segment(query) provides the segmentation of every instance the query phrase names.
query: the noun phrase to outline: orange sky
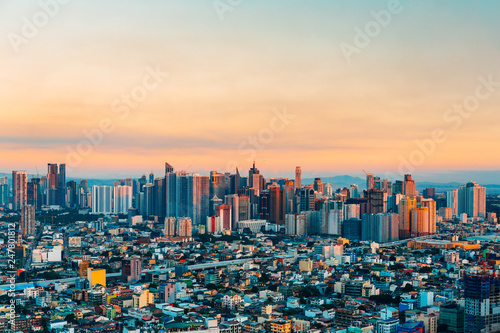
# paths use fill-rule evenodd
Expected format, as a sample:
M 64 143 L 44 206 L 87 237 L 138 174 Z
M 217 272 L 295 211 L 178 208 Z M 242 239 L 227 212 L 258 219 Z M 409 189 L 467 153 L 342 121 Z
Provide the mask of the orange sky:
M 371 12 L 387 9 L 387 0 L 364 3 L 313 1 L 306 6 L 299 1 L 247 1 L 225 13 L 222 22 L 210 1 L 168 1 L 164 3 L 137 1 L 73 2 L 60 7 L 56 15 L 31 38 L 17 48 L 12 47 L 12 33 L 22 37 L 23 17 L 30 19 L 42 10 L 37 2 L 6 1 L 0 11 L 0 34 L 7 37 L 0 40 L 0 108 L 1 116 L 0 151 L 0 171 L 8 172 L 13 169 L 45 170 L 47 162 L 67 162 L 73 175 L 104 175 L 160 169 L 166 160 L 178 168 L 194 171 L 221 170 L 236 165 L 246 170 L 254 158 L 267 174 L 292 174 L 296 164 L 319 173 L 359 173 L 361 169 L 397 171 L 402 162 L 420 154 L 416 141 L 428 140 L 435 129 L 443 129 L 447 137 L 418 163 L 412 165 L 416 170 L 477 169 L 498 169 L 499 157 L 495 154 L 500 137 L 499 125 L 500 86 L 495 88 L 468 117 L 446 111 L 475 94 L 481 77 L 500 81 L 498 23 L 492 14 L 499 5 L 461 2 L 457 5 L 402 1 L 402 11 L 348 62 L 341 50 L 342 43 L 354 44 L 355 27 L 362 28 L 374 19 Z M 112 104 L 133 92 L 141 91 L 145 79 L 151 84 L 149 67 L 169 74 L 122 119 Z M 114 126 L 88 154 L 68 155 L 87 141 L 85 132 L 96 130 L 104 119 Z M 291 115 L 284 126 L 272 119 L 283 109 Z M 259 149 L 250 149 L 252 138 L 260 134 L 265 136 L 257 141 Z

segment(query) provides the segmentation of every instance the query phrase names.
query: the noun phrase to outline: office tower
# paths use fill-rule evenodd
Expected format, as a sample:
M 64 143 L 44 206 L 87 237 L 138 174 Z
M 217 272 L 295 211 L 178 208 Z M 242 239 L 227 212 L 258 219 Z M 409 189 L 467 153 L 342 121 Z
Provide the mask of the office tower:
M 286 234 L 291 235 L 299 236 L 303 236 L 307 235 L 307 218 L 305 214 L 286 214 L 286 224 L 285 226 Z
M 149 175 L 148 182 L 152 184 L 154 184 L 154 179 L 155 179 L 153 171 L 151 171 Z
M 331 198 L 332 198 L 333 194 L 333 185 L 329 183 L 325 183 L 324 185 L 323 183 L 323 193 L 326 197 Z
M 414 208 L 411 212 L 411 237 L 426 236 L 430 234 L 429 219 L 429 208 Z
M 232 230 L 232 207 L 229 205 L 222 204 L 217 206 L 216 207 L 216 213 L 215 215 L 221 218 L 222 227 L 223 229 Z
M 428 218 L 429 226 L 428 224 L 429 234 L 435 234 L 436 232 L 436 219 L 437 214 L 436 205 L 436 201 L 432 199 L 427 199 L 420 197 L 416 197 L 421 200 L 420 201 L 420 206 L 423 208 L 427 208 L 428 210 Z M 418 204 L 418 199 L 417 201 L 417 206 Z
M 367 194 L 368 202 L 368 213 L 374 214 L 383 213 L 387 211 L 387 193 L 379 189 L 374 189 L 368 190 Z
M 178 194 L 179 198 L 179 202 L 177 216 L 188 217 L 193 218 L 194 214 L 194 210 L 193 206 L 194 202 L 193 197 L 193 175 L 182 171 L 177 173 L 178 175 L 178 180 L 179 184 L 178 187 L 179 191 Z
M 236 168 L 236 170 L 235 174 L 230 176 L 230 194 L 238 194 L 238 190 L 240 187 L 240 176 L 238 168 Z
M 46 192 L 47 190 L 47 205 L 57 205 L 58 203 L 59 176 L 58 173 L 58 165 L 49 163 L 48 166 L 48 171 L 47 178 L 48 182 Z
M 381 190 L 382 189 L 382 185 L 381 178 L 377 176 L 376 175 L 373 179 L 374 186 L 374 190 L 375 189 Z
M 239 195 L 239 209 L 238 207 L 239 216 L 238 221 L 245 221 L 251 219 L 251 209 L 250 200 L 249 196 L 245 195 L 241 195 L 240 197 Z
M 290 213 L 293 212 L 294 208 L 294 200 L 295 196 L 294 185 L 293 181 L 289 180 L 287 180 L 283 186 L 283 190 L 285 191 L 286 213 Z
M 372 174 L 366 174 L 366 187 L 367 191 L 371 190 L 375 188 L 375 184 L 374 175 Z
M 447 207 L 450 207 L 452 210 L 452 216 L 454 217 L 458 216 L 458 191 L 457 189 L 455 190 L 451 190 L 446 192 L 447 198 Z
M 166 182 L 165 177 L 154 179 L 153 198 L 154 203 L 153 208 L 154 216 L 161 218 L 165 217 L 166 211 Z
M 379 213 L 381 214 L 364 214 L 362 217 L 362 240 L 368 241 L 372 241 L 378 243 L 383 243 L 392 242 L 398 240 L 399 226 L 399 218 L 398 214 Z
M 223 200 L 225 195 L 225 175 L 219 173 L 215 171 L 211 171 L 210 174 L 209 195 L 210 199 L 214 199 L 212 198 L 216 197 L 219 199 Z M 212 214 L 213 216 L 213 212 L 209 212 L 211 216 Z
M 400 194 L 404 195 L 405 191 L 405 185 L 404 181 L 398 180 L 397 179 L 393 185 L 393 194 Z
M 252 179 L 252 187 L 250 188 L 254 189 L 255 195 L 258 196 L 259 196 L 262 191 L 264 190 L 264 186 L 263 184 L 264 182 L 263 175 L 259 174 L 253 174 Z
M 27 205 L 27 173 L 24 171 L 12 171 L 12 198 L 13 198 L 12 202 L 13 210 L 20 210 L 22 206 Z
M 58 196 L 57 200 L 57 204 L 62 207 L 66 207 L 66 165 L 64 164 L 60 164 L 59 166 L 58 181 L 58 185 L 57 196 Z
M 92 213 L 97 214 L 112 214 L 112 204 L 113 188 L 110 186 L 101 186 L 93 185 L 92 188 Z
M 42 200 L 41 188 L 40 183 L 40 179 L 38 178 L 32 178 L 27 184 L 27 204 L 29 205 L 33 205 L 35 208 L 35 210 L 40 210 L 43 203 Z
M 359 193 L 359 189 L 358 185 L 354 184 L 352 185 L 350 185 L 350 189 L 349 194 L 350 192 L 350 198 L 358 198 L 360 197 Z
M 358 204 L 345 204 L 344 207 L 344 215 L 343 219 L 345 220 L 354 218 L 355 219 L 359 219 L 360 217 L 360 205 Z
M 155 209 L 155 187 L 153 184 L 147 183 L 148 184 L 144 185 L 143 190 L 140 194 L 140 203 L 139 207 L 140 215 L 147 216 L 154 216 L 156 212 Z
M 121 273 L 122 281 L 126 283 L 133 283 L 137 282 L 141 280 L 142 268 L 142 263 L 140 259 L 123 259 L 122 262 L 122 271 Z
M 361 236 L 362 230 L 362 221 L 358 219 L 349 219 L 351 220 L 346 220 L 342 222 L 341 229 L 341 234 L 343 238 L 346 238 L 353 241 L 357 240 L 357 241 L 361 240 L 362 234 Z
M 399 217 L 400 229 L 399 238 L 404 239 L 409 238 L 411 233 L 412 210 L 417 208 L 417 198 L 408 197 L 406 196 L 400 200 L 398 208 L 399 212 Z
M 300 196 L 300 207 L 299 211 L 301 212 L 303 211 L 314 210 L 315 196 L 314 190 L 311 188 L 301 188 L 299 192 Z
M 392 195 L 392 184 L 389 180 L 385 179 L 382 183 L 382 190 L 386 192 L 388 196 Z
M 216 197 L 214 197 L 210 199 L 210 203 L 209 205 L 210 211 L 208 211 L 212 214 L 208 214 L 211 216 L 216 215 L 217 209 L 217 207 L 223 204 L 223 200 L 215 196 Z
M 121 186 L 119 185 L 114 187 L 114 198 L 113 213 L 118 214 L 127 214 L 130 207 L 132 207 L 132 186 Z
M 464 316 L 465 318 L 464 308 L 458 304 L 453 302 L 449 302 L 451 303 L 446 303 L 440 306 L 439 315 L 439 326 L 445 326 L 449 332 L 464 333 L 465 331 L 465 327 Z
M 220 233 L 223 230 L 221 217 L 217 216 L 206 217 L 206 229 L 208 234 L 216 233 Z
M 394 194 L 392 195 L 387 197 L 387 212 L 398 213 L 399 213 L 399 204 L 401 199 L 405 197 L 404 196 L 403 194 Z
M 187 217 L 179 217 L 177 221 L 177 229 L 176 233 L 178 237 L 192 237 L 192 222 L 191 218 Z
M 295 191 L 296 191 L 302 188 L 301 183 L 301 167 L 299 166 L 297 166 L 295 170 Z
M 465 274 L 464 279 L 465 316 L 465 332 L 495 332 L 500 331 L 500 280 L 498 276 L 492 269 L 488 268 L 484 270 L 482 267 L 473 267 Z
M 278 186 L 271 186 L 269 189 L 269 199 L 268 203 L 269 221 L 274 224 L 281 225 L 285 224 L 286 204 L 286 196 L 285 191 Z
M 461 185 L 458 190 L 458 214 L 466 213 L 469 218 L 476 220 L 479 218 L 486 218 L 486 188 L 479 185 L 475 182 L 471 181 L 464 185 Z
M 66 201 L 66 207 L 70 208 L 74 208 L 77 207 L 78 199 L 77 185 L 75 181 L 68 181 L 66 185 L 66 193 L 65 197 Z
M 23 238 L 25 239 L 31 236 L 34 236 L 36 232 L 35 223 L 35 207 L 31 205 L 24 205 L 26 206 L 22 206 L 21 210 L 20 231 L 19 231 Z
M 80 183 L 78 190 L 78 204 L 80 208 L 90 208 L 92 203 L 92 195 L 90 190 L 88 187 L 88 181 L 86 180 L 81 180 Z
M 178 186 L 179 186 L 176 172 L 170 172 L 165 175 L 166 199 L 166 209 L 165 216 L 173 217 L 177 217 L 178 211 L 179 202 L 178 193 L 179 191 Z
M 204 225 L 206 217 L 209 216 L 209 180 L 210 180 L 209 176 L 201 176 L 197 174 L 193 174 L 193 213 L 192 220 L 194 225 Z
M 169 163 L 165 162 L 165 174 L 166 174 L 174 172 L 174 170 L 173 165 L 172 167 Z
M 269 190 L 266 190 L 261 192 L 258 198 L 258 217 L 259 219 L 269 221 L 270 218 L 269 213 L 269 205 L 270 195 Z
M 232 230 L 237 230 L 238 226 L 237 226 L 239 219 L 239 199 L 238 195 L 234 194 L 230 194 L 232 195 L 226 195 L 225 198 L 225 204 L 231 206 L 232 214 Z
M 9 203 L 10 189 L 7 175 L 3 177 L 0 177 L 0 206 L 5 206 Z
M 406 174 L 405 176 L 404 174 L 404 195 L 412 197 L 416 195 L 415 183 L 410 174 Z
M 320 178 L 315 178 L 313 185 L 313 189 L 317 192 L 322 194 L 323 192 L 323 184 Z
M 435 188 L 427 188 L 423 190 L 423 197 L 426 198 L 434 198 L 436 193 Z
M 166 217 L 164 220 L 164 235 L 167 237 L 171 237 L 175 236 L 176 228 L 176 218 L 174 217 Z
M 89 282 L 90 287 L 92 287 L 95 285 L 101 285 L 105 287 L 106 287 L 106 270 L 104 269 L 98 269 L 88 268 L 87 271 L 87 278 Z
M 253 165 L 249 170 L 249 174 L 248 179 L 249 182 L 248 186 L 252 188 L 253 188 L 254 184 L 253 183 L 253 179 L 254 181 L 253 175 L 258 174 L 260 173 L 258 169 L 257 169 L 255 165 L 255 161 L 254 160 Z

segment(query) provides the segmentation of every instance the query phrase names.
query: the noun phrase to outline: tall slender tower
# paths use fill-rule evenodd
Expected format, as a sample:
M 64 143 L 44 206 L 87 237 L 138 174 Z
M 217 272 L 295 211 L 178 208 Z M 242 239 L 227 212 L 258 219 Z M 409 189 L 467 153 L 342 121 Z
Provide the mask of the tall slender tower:
M 27 201 L 27 175 L 26 171 L 12 171 L 12 188 L 13 198 L 12 202 L 14 210 L 20 210 L 22 206 L 26 205 Z
M 295 190 L 301 189 L 301 167 L 299 166 L 297 166 L 295 170 Z

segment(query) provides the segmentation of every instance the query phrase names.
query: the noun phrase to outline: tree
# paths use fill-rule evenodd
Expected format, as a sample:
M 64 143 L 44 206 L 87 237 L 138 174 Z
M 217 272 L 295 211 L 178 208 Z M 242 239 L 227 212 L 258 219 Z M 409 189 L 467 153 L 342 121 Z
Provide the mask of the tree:
M 65 320 L 66 321 L 69 323 L 77 323 L 76 317 L 74 313 L 69 313 L 71 314 L 66 315 Z
M 414 291 L 414 289 L 413 285 L 412 285 L 409 283 L 408 283 L 404 286 L 403 291 L 406 292 L 410 292 Z

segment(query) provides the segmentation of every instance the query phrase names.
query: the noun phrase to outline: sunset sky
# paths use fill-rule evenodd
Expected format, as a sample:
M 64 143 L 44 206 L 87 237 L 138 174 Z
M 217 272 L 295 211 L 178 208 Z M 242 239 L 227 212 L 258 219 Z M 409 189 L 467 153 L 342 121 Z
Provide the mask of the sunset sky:
M 376 22 L 373 13 L 388 9 L 391 1 L 246 0 L 221 14 L 216 8 L 219 3 L 238 3 L 234 0 L 129 0 L 125 1 L 69 0 L 31 36 L 22 35 L 30 29 L 23 26 L 43 16 L 39 1 L 12 1 L 0 1 L 0 172 L 9 172 L 14 169 L 45 172 L 47 163 L 69 163 L 69 176 L 87 177 L 132 176 L 163 168 L 165 160 L 179 169 L 203 173 L 237 165 L 246 172 L 254 157 L 265 176 L 292 176 L 296 165 L 300 165 L 305 175 L 360 174 L 362 169 L 373 172 L 398 172 L 402 161 L 418 155 L 416 140 L 430 140 L 435 129 L 442 129 L 446 138 L 435 144 L 435 148 L 413 167 L 416 173 L 449 170 L 498 170 L 500 159 L 498 152 L 500 113 L 500 1 L 401 1 L 400 10 L 348 61 L 340 46 L 355 45 L 356 29 L 364 30 L 367 24 Z M 141 87 L 153 68 L 169 74 L 124 116 L 112 104 Z M 109 121 L 113 127 L 89 153 L 75 158 L 77 147 L 87 141 L 85 133 L 99 128 L 101 121 Z M 456 105 L 475 98 L 478 90 L 489 93 L 467 117 L 448 111 Z M 249 149 L 251 138 L 261 134 L 255 154 Z M 275 115 L 285 110 L 289 116 L 284 125 Z M 487 88 L 480 85 L 489 78 L 498 83 Z

